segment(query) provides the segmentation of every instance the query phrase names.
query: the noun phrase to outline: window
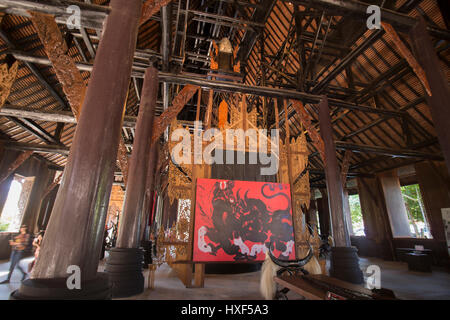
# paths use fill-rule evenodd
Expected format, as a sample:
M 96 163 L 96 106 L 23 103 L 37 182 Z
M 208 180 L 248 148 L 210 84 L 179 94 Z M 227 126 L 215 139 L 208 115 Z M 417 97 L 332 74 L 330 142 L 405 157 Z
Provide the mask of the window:
M 421 194 L 420 189 L 418 184 L 412 184 L 401 187 L 401 189 L 407 213 L 410 226 L 411 233 L 414 237 L 419 238 L 432 238 L 430 231 L 429 225 L 427 221 L 425 211 Z
M 0 231 L 7 232 L 18 232 L 22 223 L 23 215 L 25 211 L 31 191 L 34 180 L 34 177 L 28 178 L 23 177 L 19 175 L 15 175 L 11 183 L 7 198 L 0 217 Z
M 359 196 L 360 195 L 356 194 L 354 195 L 349 195 L 349 199 L 351 218 L 352 227 L 353 231 L 352 234 L 356 236 L 365 236 L 364 225 L 361 208 Z

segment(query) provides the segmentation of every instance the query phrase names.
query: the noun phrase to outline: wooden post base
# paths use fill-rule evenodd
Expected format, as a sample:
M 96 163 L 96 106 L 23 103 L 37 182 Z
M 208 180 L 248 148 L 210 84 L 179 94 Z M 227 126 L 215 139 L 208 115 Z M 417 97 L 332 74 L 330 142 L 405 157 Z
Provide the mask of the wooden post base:
M 194 283 L 195 288 L 204 288 L 205 269 L 205 264 L 195 264 Z
M 147 282 L 147 288 L 150 289 L 154 289 L 155 275 L 155 271 L 156 273 L 157 266 L 153 264 L 149 264 L 148 267 L 149 272 Z
M 98 273 L 95 279 L 88 281 L 82 281 L 81 284 L 80 289 L 69 289 L 67 285 L 67 278 L 29 279 L 23 281 L 19 289 L 14 291 L 10 296 L 9 300 L 110 300 L 112 296 L 111 288 L 108 283 L 108 278 L 106 274 L 102 273 Z

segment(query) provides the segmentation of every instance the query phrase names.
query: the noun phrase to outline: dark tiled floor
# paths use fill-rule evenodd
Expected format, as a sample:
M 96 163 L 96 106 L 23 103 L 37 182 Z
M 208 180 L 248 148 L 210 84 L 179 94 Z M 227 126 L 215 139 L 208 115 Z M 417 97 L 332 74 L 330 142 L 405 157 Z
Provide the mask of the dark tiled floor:
M 155 290 L 147 290 L 143 293 L 128 299 L 165 299 L 169 300 L 176 299 L 202 300 L 207 299 L 234 299 L 238 300 L 261 299 L 259 292 L 259 272 L 255 273 L 232 275 L 206 275 L 205 287 L 201 289 L 187 289 L 168 266 L 163 266 L 156 271 Z M 409 272 L 406 263 L 385 261 L 372 258 L 361 258 L 360 262 L 361 268 L 364 272 L 369 265 L 378 265 L 381 270 L 381 286 L 393 290 L 400 299 L 445 299 L 450 300 L 450 273 L 440 269 L 434 268 L 432 273 Z M 13 275 L 11 283 L 7 285 L 0 285 L 0 299 L 8 299 L 10 293 L 20 286 L 21 273 L 17 270 Z M 9 266 L 9 261 L 0 261 L 0 281 L 6 277 Z M 21 265 L 25 269 L 32 258 L 22 260 Z M 295 294 L 288 297 L 295 299 Z M 99 270 L 104 269 L 101 264 Z M 144 275 L 147 277 L 147 270 Z

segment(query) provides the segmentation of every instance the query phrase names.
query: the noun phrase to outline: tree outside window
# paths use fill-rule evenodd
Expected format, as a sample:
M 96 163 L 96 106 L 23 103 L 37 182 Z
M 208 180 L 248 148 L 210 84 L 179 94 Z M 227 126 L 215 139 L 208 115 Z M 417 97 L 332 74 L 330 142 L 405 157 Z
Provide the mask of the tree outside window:
M 426 218 L 425 210 L 418 183 L 401 187 L 401 189 L 407 212 L 410 225 L 411 233 L 417 238 L 432 238 L 428 222 Z
M 359 196 L 360 195 L 356 194 L 354 195 L 350 195 L 349 198 L 350 209 L 352 226 L 353 230 L 353 235 L 358 236 L 365 236 L 364 224 L 362 214 Z

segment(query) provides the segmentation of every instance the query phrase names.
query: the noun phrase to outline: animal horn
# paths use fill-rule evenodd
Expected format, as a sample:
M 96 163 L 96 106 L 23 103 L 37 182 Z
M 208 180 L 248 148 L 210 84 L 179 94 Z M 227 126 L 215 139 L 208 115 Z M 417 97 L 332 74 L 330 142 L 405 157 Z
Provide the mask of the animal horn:
M 270 247 L 268 251 L 269 256 L 276 265 L 283 267 L 302 267 L 308 263 L 311 259 L 313 256 L 313 250 L 310 244 L 308 242 L 309 250 L 307 256 L 301 259 L 285 261 L 279 259 L 273 256 L 273 255 L 270 249 Z

